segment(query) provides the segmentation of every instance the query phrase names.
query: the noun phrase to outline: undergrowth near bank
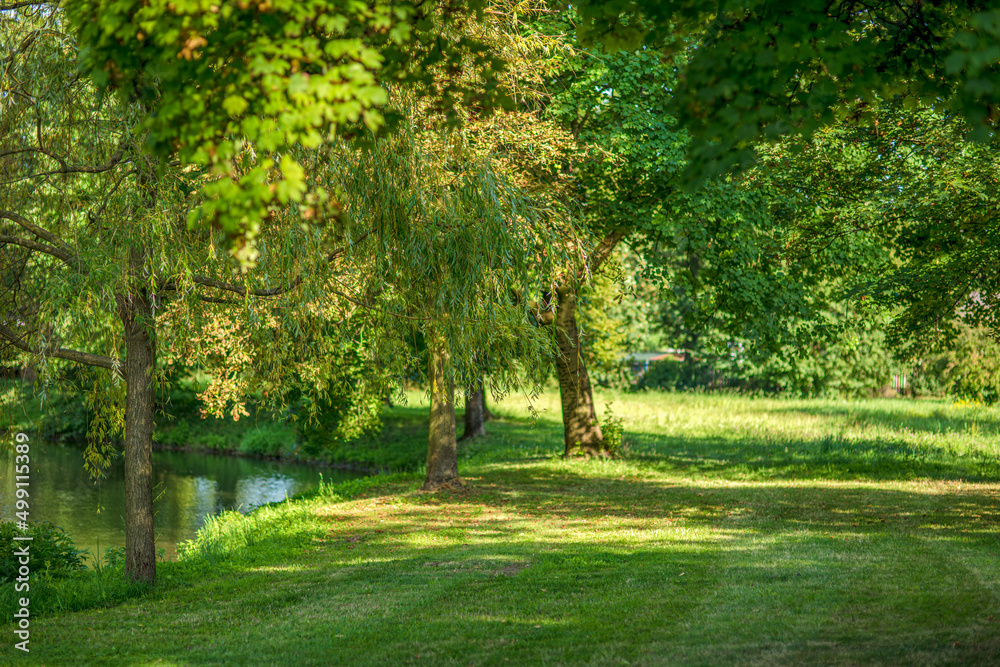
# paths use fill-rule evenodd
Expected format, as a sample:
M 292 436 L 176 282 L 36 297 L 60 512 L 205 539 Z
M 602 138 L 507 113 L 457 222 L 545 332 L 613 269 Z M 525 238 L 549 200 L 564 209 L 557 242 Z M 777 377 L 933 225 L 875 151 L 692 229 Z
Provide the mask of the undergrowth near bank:
M 413 474 L 398 473 L 376 477 L 360 478 L 335 484 L 321 482 L 316 488 L 288 500 L 262 506 L 249 514 L 231 511 L 209 518 L 194 539 L 181 546 L 181 562 L 201 561 L 215 564 L 238 557 L 242 562 L 265 561 L 285 556 L 293 557 L 299 549 L 317 538 L 319 534 L 314 518 L 316 504 L 343 502 L 373 489 L 413 488 L 418 476 Z

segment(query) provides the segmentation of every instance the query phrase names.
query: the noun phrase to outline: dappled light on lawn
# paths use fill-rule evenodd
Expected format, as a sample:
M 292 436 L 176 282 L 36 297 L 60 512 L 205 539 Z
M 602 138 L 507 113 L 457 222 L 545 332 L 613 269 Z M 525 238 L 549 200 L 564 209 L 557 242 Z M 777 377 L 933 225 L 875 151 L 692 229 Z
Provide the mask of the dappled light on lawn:
M 202 574 L 153 597 L 109 609 L 50 616 L 38 621 L 40 656 L 57 663 L 79 638 L 100 632 L 123 649 L 94 648 L 109 663 L 144 661 L 227 663 L 322 664 L 519 664 L 597 662 L 604 664 L 837 663 L 897 664 L 925 654 L 928 662 L 994 665 L 1000 654 L 996 639 L 997 529 L 1000 518 L 1000 477 L 987 468 L 978 480 L 961 477 L 965 460 L 947 447 L 963 442 L 989 452 L 997 443 L 992 434 L 971 442 L 948 420 L 968 418 L 962 410 L 940 401 L 907 417 L 904 402 L 759 401 L 732 396 L 628 395 L 598 392 L 599 409 L 611 399 L 626 418 L 646 415 L 645 425 L 625 433 L 634 453 L 623 459 L 562 459 L 558 423 L 541 416 L 532 424 L 511 399 L 497 405 L 489 436 L 461 454 L 465 487 L 432 493 L 419 492 L 420 473 L 325 485 L 303 499 L 265 507 L 249 516 L 228 514 L 208 525 L 188 552 L 189 566 L 205 562 Z M 944 425 L 925 446 L 927 462 L 892 474 L 892 467 L 865 467 L 863 447 L 844 447 L 845 468 L 822 467 L 823 441 L 832 432 L 847 441 L 872 428 L 901 440 L 935 410 Z M 697 426 L 655 426 L 658 417 L 683 410 L 695 414 Z M 141 642 L 129 640 L 134 622 L 155 615 Z M 162 565 L 167 576 L 185 562 Z

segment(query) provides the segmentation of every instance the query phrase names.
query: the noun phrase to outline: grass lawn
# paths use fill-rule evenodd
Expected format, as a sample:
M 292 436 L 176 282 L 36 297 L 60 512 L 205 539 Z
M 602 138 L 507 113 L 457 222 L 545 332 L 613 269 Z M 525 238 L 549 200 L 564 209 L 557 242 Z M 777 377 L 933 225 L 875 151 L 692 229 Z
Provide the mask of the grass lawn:
M 418 473 L 328 488 L 306 498 L 262 509 L 250 517 L 228 514 L 206 528 L 184 562 L 163 564 L 156 591 L 117 606 L 33 618 L 30 655 L 14 655 L 9 625 L 0 653 L 2 664 L 195 665 L 593 664 L 600 665 L 1000 664 L 1000 416 L 993 410 L 941 401 L 876 400 L 861 402 L 753 399 L 728 396 L 600 393 L 598 401 L 626 420 L 627 458 L 611 461 L 563 461 L 557 394 L 540 396 L 534 418 L 515 397 L 493 408 L 505 417 L 487 426 L 492 435 L 464 447 L 460 469 L 468 486 L 435 494 L 420 493 Z M 423 413 L 416 394 L 395 415 L 410 424 L 413 447 L 427 446 L 416 423 Z

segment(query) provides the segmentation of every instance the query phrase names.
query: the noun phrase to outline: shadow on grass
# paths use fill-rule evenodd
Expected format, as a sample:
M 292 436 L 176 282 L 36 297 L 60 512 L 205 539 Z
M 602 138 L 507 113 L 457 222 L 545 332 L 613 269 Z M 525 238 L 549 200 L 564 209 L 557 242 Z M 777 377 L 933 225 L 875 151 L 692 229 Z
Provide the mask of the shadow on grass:
M 1000 502 L 985 489 L 948 495 L 864 486 L 677 483 L 602 474 L 597 462 L 582 470 L 566 470 L 562 464 L 529 464 L 491 469 L 468 479 L 469 487 L 435 494 L 405 493 L 390 498 L 373 491 L 358 506 L 326 505 L 319 529 L 292 536 L 300 553 L 293 558 L 284 537 L 264 551 L 271 559 L 236 559 L 232 578 L 200 585 L 175 602 L 182 611 L 150 626 L 147 648 L 130 647 L 122 663 L 156 659 L 190 663 L 325 664 L 590 664 L 849 663 L 898 664 L 902 662 L 989 664 L 1000 656 L 991 614 L 996 602 L 977 564 L 996 552 Z
M 415 501 L 432 508 L 469 502 L 513 511 L 530 518 L 590 522 L 607 518 L 682 522 L 725 532 L 731 529 L 744 534 L 786 531 L 789 525 L 831 534 L 900 533 L 915 537 L 954 538 L 996 546 L 1000 544 L 1000 499 L 993 490 L 966 490 L 956 494 L 943 495 L 867 486 L 791 486 L 752 482 L 732 482 L 724 486 L 638 480 L 627 476 L 595 477 L 564 470 L 528 469 L 490 470 L 487 483 L 473 477 L 469 489 L 443 492 L 425 499 L 419 495 Z M 441 521 L 428 512 L 425 521 Z
M 626 440 L 630 447 L 627 458 L 658 469 L 716 478 L 761 479 L 909 480 L 923 478 L 945 480 L 1000 481 L 1000 458 L 982 450 L 961 451 L 945 441 L 940 447 L 914 445 L 901 437 L 869 438 L 849 438 L 834 434 L 819 438 L 784 439 L 780 438 L 682 436 L 626 432 Z M 488 437 L 461 444 L 460 455 L 463 462 L 521 461 L 532 458 L 559 456 L 563 449 L 561 424 L 540 420 L 533 424 L 514 420 L 490 424 Z

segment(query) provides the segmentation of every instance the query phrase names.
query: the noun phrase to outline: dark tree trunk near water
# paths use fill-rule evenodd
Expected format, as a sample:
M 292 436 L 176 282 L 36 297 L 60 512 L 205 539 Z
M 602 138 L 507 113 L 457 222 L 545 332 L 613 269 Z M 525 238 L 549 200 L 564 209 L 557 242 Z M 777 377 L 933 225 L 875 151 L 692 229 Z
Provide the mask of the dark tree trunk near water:
M 431 338 L 428 342 L 430 397 L 430 412 L 427 469 L 423 490 L 434 491 L 444 486 L 461 486 L 461 481 L 458 476 L 456 426 L 453 383 L 447 376 L 450 355 L 442 340 Z
M 154 319 L 150 300 L 144 290 L 119 299 L 119 311 L 124 327 L 126 350 L 125 368 L 126 390 L 125 435 L 126 552 L 125 571 L 127 577 L 137 581 L 154 582 L 156 569 L 152 498 L 152 438 L 155 408 L 154 372 L 156 361 L 156 348 Z
M 466 389 L 464 421 L 464 429 L 461 441 L 487 435 L 485 428 L 485 423 L 490 417 L 485 402 L 485 391 L 483 380 L 481 379 Z
M 591 385 L 585 364 L 576 317 L 577 294 L 573 287 L 559 287 L 556 292 L 558 300 L 555 317 L 557 348 L 556 362 L 560 393 L 564 432 L 565 456 L 580 454 L 591 456 L 607 456 L 607 451 L 603 436 L 596 414 Z

